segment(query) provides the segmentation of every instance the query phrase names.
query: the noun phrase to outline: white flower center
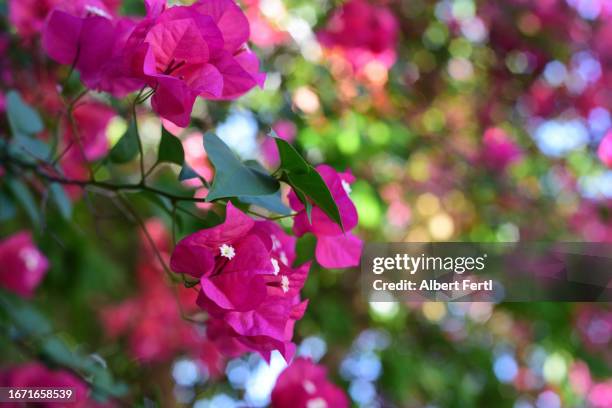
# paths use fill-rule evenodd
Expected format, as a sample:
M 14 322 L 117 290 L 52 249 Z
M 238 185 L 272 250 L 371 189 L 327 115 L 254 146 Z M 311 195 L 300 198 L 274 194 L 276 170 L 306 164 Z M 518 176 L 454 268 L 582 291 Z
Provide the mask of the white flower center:
M 225 244 L 223 244 L 220 248 L 220 252 L 221 256 L 228 258 L 230 260 L 236 255 L 235 250 L 233 246 Z
M 270 237 L 272 242 L 272 250 L 277 250 L 281 248 L 281 243 L 276 236 L 272 234 Z
M 290 284 L 289 279 L 286 275 L 282 275 L 281 278 L 281 287 L 284 293 L 287 293 L 289 290 L 289 286 Z
M 30 248 L 24 248 L 19 252 L 19 256 L 24 263 L 27 270 L 32 272 L 37 267 L 39 262 L 39 258 L 37 253 L 34 249 Z
M 305 391 L 309 394 L 313 394 L 316 392 L 316 388 L 315 384 L 311 381 L 309 380 L 304 380 L 302 384 Z
M 328 406 L 326 402 L 323 398 L 318 397 L 313 399 L 309 400 L 306 405 L 307 408 L 327 408 Z
M 90 5 L 85 5 L 85 8 L 87 12 L 92 14 L 110 19 L 111 17 L 106 11 L 98 7 Z
M 288 259 L 286 253 L 283 251 L 281 251 L 279 255 L 280 259 L 282 263 L 288 266 Z
M 273 258 L 271 258 L 271 262 L 273 266 L 274 270 L 274 275 L 278 275 L 278 274 L 280 271 L 280 267 L 277 259 Z
M 344 180 L 341 180 L 341 183 L 344 190 L 349 196 L 352 191 L 352 190 L 349 183 Z

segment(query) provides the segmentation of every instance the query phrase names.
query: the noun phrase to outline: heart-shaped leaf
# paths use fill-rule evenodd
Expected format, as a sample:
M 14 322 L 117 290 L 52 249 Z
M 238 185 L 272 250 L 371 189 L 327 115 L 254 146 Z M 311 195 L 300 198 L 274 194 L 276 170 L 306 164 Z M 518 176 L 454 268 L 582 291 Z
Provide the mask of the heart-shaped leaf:
M 219 137 L 212 133 L 207 133 L 204 137 L 204 146 L 208 156 L 215 169 L 215 176 L 207 197 L 207 201 L 212 201 L 220 198 L 224 198 L 246 196 L 265 196 L 273 194 L 278 190 L 280 186 L 277 180 L 266 173 L 262 171 L 249 167 L 243 163 Z

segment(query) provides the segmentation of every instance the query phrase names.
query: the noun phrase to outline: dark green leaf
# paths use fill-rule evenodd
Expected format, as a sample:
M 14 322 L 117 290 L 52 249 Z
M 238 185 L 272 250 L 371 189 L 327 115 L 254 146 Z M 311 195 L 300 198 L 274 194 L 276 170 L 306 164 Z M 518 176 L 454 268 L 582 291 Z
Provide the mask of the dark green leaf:
M 181 170 L 179 174 L 179 180 L 182 181 L 191 179 L 196 178 L 200 177 L 199 176 L 190 166 L 185 163 L 184 163 Z
M 9 91 L 6 96 L 6 110 L 10 126 L 14 136 L 19 135 L 31 135 L 43 131 L 43 124 L 41 118 L 35 110 L 24 102 L 20 95 L 15 91 Z
M 280 187 L 278 181 L 263 172 L 250 168 L 240 161 L 237 157 L 222 140 L 212 133 L 207 133 L 204 137 L 204 143 L 205 149 L 215 169 L 215 177 L 212 185 L 207 197 L 207 201 L 210 201 L 221 198 L 244 196 L 263 196 L 275 193 Z
M 303 159 L 301 155 L 297 152 L 293 146 L 286 141 L 280 138 L 274 138 L 279 152 L 279 154 L 281 165 L 281 169 L 288 172 L 299 173 L 306 173 L 313 167 Z
M 184 150 L 180 139 L 176 137 L 171 134 L 162 126 L 161 138 L 158 151 L 158 162 L 167 162 L 174 163 L 178 165 L 182 166 L 184 162 Z
M 312 202 L 330 217 L 335 222 L 342 227 L 340 215 L 338 208 L 330 192 L 320 174 L 314 170 L 305 174 L 297 174 L 289 173 L 287 176 L 290 185 L 312 200 Z
M 281 164 L 279 169 L 284 173 L 283 180 L 287 182 L 292 186 L 298 197 L 305 206 L 306 211 L 309 221 L 311 221 L 312 202 L 316 205 L 334 221 L 342 227 L 340 214 L 337 206 L 327 186 L 322 178 L 316 170 L 302 158 L 300 154 L 289 143 L 282 139 L 276 137 L 275 141 L 278 147 Z
M 296 243 L 296 258 L 294 262 L 295 267 L 299 266 L 313 259 L 315 254 L 316 240 L 315 236 L 311 233 L 307 233 L 298 239 Z
M 136 124 L 134 120 L 132 120 L 128 128 L 124 134 L 111 150 L 109 157 L 112 162 L 120 164 L 128 162 L 134 158 L 138 152 L 138 134 Z
M 4 221 L 10 219 L 14 217 L 16 212 L 16 209 L 12 201 L 8 195 L 0 191 L 0 221 Z
M 34 226 L 39 227 L 41 223 L 41 215 L 38 207 L 35 202 L 34 198 L 28 187 L 20 181 L 14 179 L 10 179 L 7 183 L 12 193 L 15 198 L 21 205 L 31 220 Z
M 56 183 L 52 183 L 49 187 L 50 192 L 50 196 L 53 201 L 57 207 L 64 219 L 69 220 L 71 219 L 72 211 L 72 204 L 70 200 L 66 194 L 64 188 L 60 184 Z

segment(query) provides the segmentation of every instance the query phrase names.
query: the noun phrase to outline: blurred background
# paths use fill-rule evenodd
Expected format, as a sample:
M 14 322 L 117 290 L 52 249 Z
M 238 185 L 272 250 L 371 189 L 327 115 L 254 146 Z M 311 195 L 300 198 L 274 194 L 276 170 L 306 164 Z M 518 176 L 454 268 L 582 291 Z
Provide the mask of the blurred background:
M 201 132 L 216 127 L 218 135 L 244 159 L 256 158 L 275 169 L 278 159 L 267 133 L 270 128 L 296 146 L 312 164 L 325 162 L 340 170 L 350 169 L 357 179 L 350 194 L 360 214 L 357 234 L 367 242 L 473 241 L 477 242 L 564 241 L 612 242 L 612 159 L 612 46 L 612 0 L 441 0 L 351 0 L 347 1 L 247 0 L 241 3 L 251 23 L 251 42 L 267 73 L 265 86 L 232 103 L 197 101 L 192 129 L 173 129 L 183 142 L 189 164 L 208 180 L 213 173 L 201 144 Z M 305 316 L 296 326 L 297 353 L 322 362 L 356 407 L 612 407 L 612 308 L 607 304 L 549 303 L 423 303 L 419 304 L 373 303 L 361 296 L 356 270 L 326 270 L 314 264 L 302 295 L 311 300 Z M 269 366 L 257 355 L 225 360 L 215 345 L 198 339 L 198 328 L 183 319 L 171 290 L 151 284 L 156 265 L 136 227 L 109 198 L 90 191 L 74 203 L 73 222 L 50 216 L 40 246 L 53 265 L 34 300 L 66 343 L 95 357 L 117 377 L 128 383 L 135 406 L 266 407 L 274 382 L 286 363 L 275 354 Z M 2 91 L 17 86 L 27 100 L 42 112 L 53 104 L 54 81 L 40 67 L 51 65 L 32 42 L 7 39 L 2 58 L 31 67 L 4 81 Z M 147 229 L 165 251 L 170 251 L 169 215 L 150 200 L 134 198 L 134 205 L 148 218 Z M 219 216 L 204 204 L 184 209 L 198 216 L 184 216 L 179 235 L 219 222 Z M 138 120 L 151 163 L 160 136 L 159 120 L 144 111 Z M 6 333 L 0 340 L 3 365 L 28 359 Z M 0 236 L 7 236 L 28 222 L 19 214 L 0 223 Z M 105 128 L 111 144 L 121 136 L 127 125 L 117 116 Z M 166 167 L 153 173 L 158 185 L 174 178 L 177 169 Z M 141 1 L 125 0 L 121 7 L 126 14 L 144 14 Z M 312 241 L 301 239 L 299 252 L 312 254 Z M 16 31 L 3 6 L 4 32 Z M 120 175 L 134 170 L 133 164 L 113 170 Z M 177 298 L 189 305 L 189 292 Z M 62 79 L 68 68 L 54 68 Z

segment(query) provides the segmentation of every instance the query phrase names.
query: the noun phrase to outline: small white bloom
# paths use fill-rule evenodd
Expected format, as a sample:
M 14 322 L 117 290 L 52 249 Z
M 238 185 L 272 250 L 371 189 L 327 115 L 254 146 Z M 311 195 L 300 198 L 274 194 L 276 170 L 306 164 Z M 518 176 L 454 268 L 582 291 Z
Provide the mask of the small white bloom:
M 289 290 L 289 285 L 290 285 L 288 277 L 286 275 L 282 275 L 281 280 L 281 287 L 284 293 L 287 293 Z
M 326 402 L 323 398 L 320 397 L 309 400 L 307 403 L 307 408 L 327 408 L 328 406 Z
M 280 259 L 283 264 L 287 265 L 289 264 L 287 256 L 285 252 L 283 251 L 281 251 L 279 255 Z
M 278 275 L 278 274 L 280 271 L 280 267 L 277 259 L 273 258 L 271 258 L 271 262 L 273 266 L 274 270 L 274 275 Z
M 272 234 L 270 237 L 272 242 L 272 250 L 276 250 L 281 248 L 281 243 L 276 236 Z
M 110 19 L 111 17 L 106 11 L 98 7 L 90 5 L 85 5 L 85 8 L 87 12 L 92 14 Z
M 344 190 L 349 196 L 351 192 L 352 192 L 352 190 L 349 183 L 344 180 L 341 180 L 341 183 Z
M 220 252 L 221 256 L 225 257 L 231 260 L 235 255 L 235 250 L 233 246 L 225 244 L 223 244 L 220 248 Z
M 30 248 L 24 248 L 19 252 L 19 256 L 25 264 L 27 270 L 32 271 L 38 266 L 39 258 L 38 254 L 34 249 Z
M 309 394 L 313 394 L 316 392 L 316 388 L 315 384 L 311 381 L 309 380 L 304 380 L 302 384 L 305 391 Z

